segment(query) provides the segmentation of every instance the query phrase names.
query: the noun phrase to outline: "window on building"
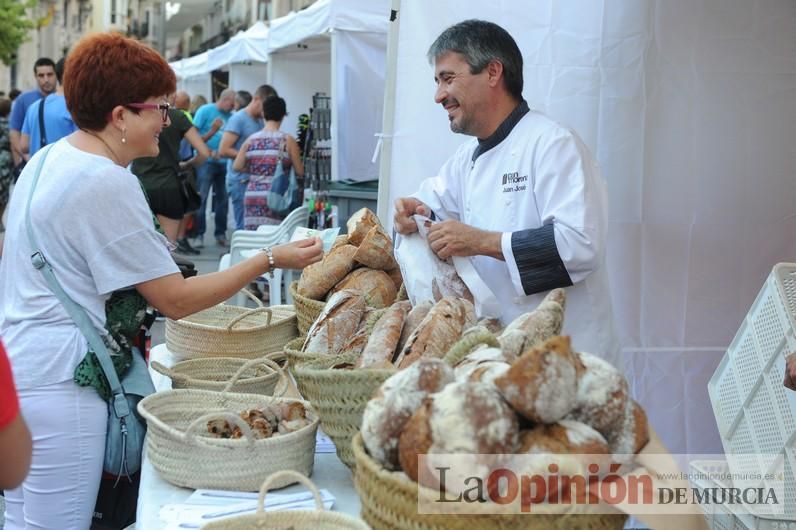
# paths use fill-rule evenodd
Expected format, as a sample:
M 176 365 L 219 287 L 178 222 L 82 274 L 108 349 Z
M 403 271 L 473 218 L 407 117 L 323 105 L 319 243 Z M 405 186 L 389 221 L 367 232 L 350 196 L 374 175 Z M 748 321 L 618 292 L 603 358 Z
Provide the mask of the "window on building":
M 110 19 L 110 23 L 112 24 L 116 24 L 117 20 L 117 0 L 111 0 Z
M 64 0 L 63 5 L 63 27 L 66 28 L 68 27 L 68 12 L 69 0 Z

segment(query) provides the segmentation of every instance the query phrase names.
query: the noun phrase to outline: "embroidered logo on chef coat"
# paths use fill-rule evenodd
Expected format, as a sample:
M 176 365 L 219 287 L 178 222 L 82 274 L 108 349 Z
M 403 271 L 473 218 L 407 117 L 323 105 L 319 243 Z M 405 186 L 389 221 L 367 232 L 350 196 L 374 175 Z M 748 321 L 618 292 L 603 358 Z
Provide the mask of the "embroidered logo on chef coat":
M 524 191 L 527 189 L 528 176 L 520 176 L 519 172 L 512 172 L 502 174 L 502 189 L 503 193 L 508 193 Z

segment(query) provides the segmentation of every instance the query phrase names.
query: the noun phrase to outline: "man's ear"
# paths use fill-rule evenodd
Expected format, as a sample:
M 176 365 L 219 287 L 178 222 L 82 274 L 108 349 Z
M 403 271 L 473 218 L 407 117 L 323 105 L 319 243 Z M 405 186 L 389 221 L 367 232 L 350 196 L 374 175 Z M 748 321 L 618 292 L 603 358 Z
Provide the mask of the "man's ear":
M 492 87 L 498 86 L 503 76 L 503 65 L 499 60 L 493 59 L 487 64 L 486 69 L 488 75 L 489 85 Z

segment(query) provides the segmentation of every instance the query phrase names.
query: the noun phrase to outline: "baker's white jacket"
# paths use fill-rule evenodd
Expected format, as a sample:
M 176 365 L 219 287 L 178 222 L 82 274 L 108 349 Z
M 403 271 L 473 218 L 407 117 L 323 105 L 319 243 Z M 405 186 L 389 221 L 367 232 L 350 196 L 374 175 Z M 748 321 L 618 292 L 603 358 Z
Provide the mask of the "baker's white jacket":
M 481 229 L 502 232 L 503 261 L 485 256 L 470 257 L 473 266 L 500 303 L 502 310 L 501 319 L 505 325 L 520 314 L 534 309 L 551 288 L 566 287 L 567 294 L 564 333 L 571 336 L 574 350 L 594 353 L 621 367 L 605 265 L 607 202 L 605 185 L 588 150 L 575 133 L 537 112 L 529 111 L 523 102 L 490 139 L 480 143 L 476 138 L 466 143 L 445 163 L 436 177 L 426 179 L 414 196 L 426 203 L 439 220 L 454 219 Z

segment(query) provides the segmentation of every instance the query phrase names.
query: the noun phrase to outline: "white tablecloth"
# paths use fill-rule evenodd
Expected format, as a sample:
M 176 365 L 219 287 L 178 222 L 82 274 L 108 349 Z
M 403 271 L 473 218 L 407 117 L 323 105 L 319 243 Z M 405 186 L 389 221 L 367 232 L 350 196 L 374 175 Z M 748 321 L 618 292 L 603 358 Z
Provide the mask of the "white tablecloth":
M 166 526 L 159 518 L 160 510 L 165 504 L 183 503 L 194 490 L 177 487 L 163 480 L 147 458 L 145 450 L 143 460 L 137 514 L 137 530 L 154 530 Z M 333 510 L 357 516 L 360 511 L 360 501 L 353 484 L 351 472 L 338 458 L 334 453 L 316 454 L 312 479 L 316 486 L 329 490 L 336 498 Z M 169 367 L 176 363 L 166 348 L 165 343 L 152 348 L 149 360 L 155 360 Z M 150 369 L 155 388 L 159 391 L 172 388 L 170 379 Z M 294 485 L 278 491 L 282 493 L 293 493 L 303 491 L 303 486 Z

